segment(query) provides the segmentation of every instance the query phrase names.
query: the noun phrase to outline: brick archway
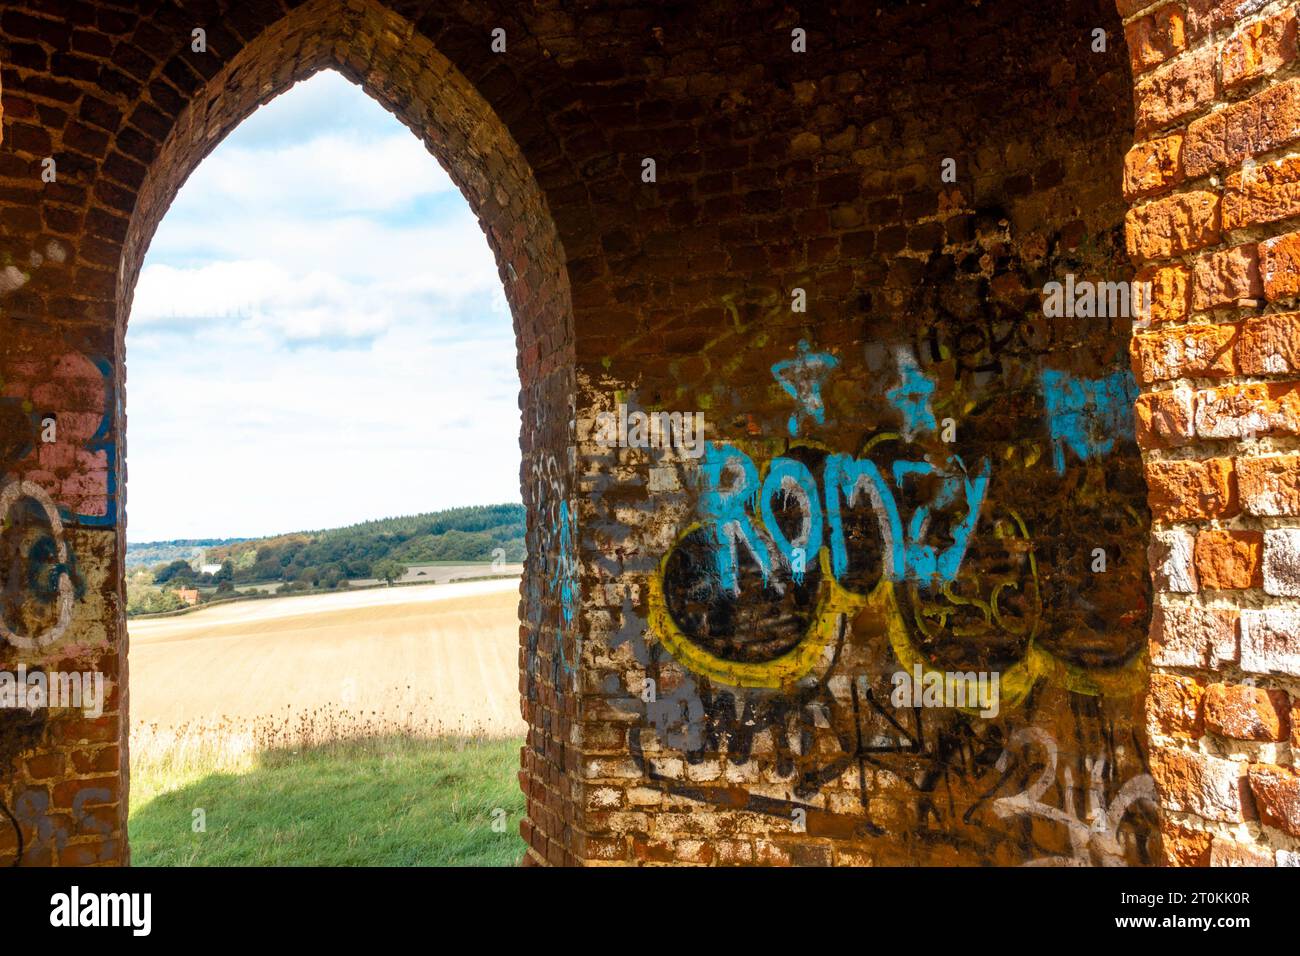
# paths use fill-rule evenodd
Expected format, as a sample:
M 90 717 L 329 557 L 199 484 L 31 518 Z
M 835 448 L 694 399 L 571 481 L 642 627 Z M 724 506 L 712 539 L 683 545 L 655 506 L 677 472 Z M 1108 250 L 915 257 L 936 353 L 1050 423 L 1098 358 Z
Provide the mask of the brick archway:
M 191 95 L 164 139 L 141 185 L 124 244 L 118 291 L 119 354 L 123 345 L 132 292 L 145 251 L 174 194 L 205 154 L 252 110 L 319 68 L 333 67 L 357 83 L 412 130 L 445 167 L 478 218 L 494 254 L 515 325 L 521 386 L 521 488 L 528 515 L 528 554 L 520 604 L 523 715 L 532 728 L 527 793 L 543 803 L 554 785 L 545 781 L 564 765 L 546 753 L 548 742 L 566 739 L 568 724 L 562 703 L 573 682 L 574 628 L 577 594 L 574 527 L 565 523 L 573 510 L 573 310 L 566 257 L 546 197 L 513 133 L 476 86 L 413 23 L 372 0 L 345 3 L 312 0 L 273 23 L 232 56 Z M 556 833 L 557 848 L 566 841 Z
M 1300 491 L 1295 403 L 1299 107 L 1294 5 L 1223 0 L 1063 0 L 1051 23 L 1014 0 L 925 4 L 716 4 L 673 16 L 597 2 L 488 14 L 472 4 L 338 2 L 148 6 L 147 17 L 89 0 L 70 23 L 18 5 L 0 15 L 5 111 L 0 163 L 1 473 L 30 499 L 0 543 L 25 554 L 58 523 L 69 556 L 48 555 L 38 577 L 6 578 L 5 627 L 42 645 L 5 642 L 0 661 L 95 666 L 126 686 L 120 608 L 121 320 L 146 242 L 175 189 L 211 145 L 253 107 L 310 70 L 334 64 L 405 120 L 442 158 L 486 225 L 518 325 L 530 558 L 521 608 L 521 694 L 531 730 L 522 761 L 529 863 L 1271 863 L 1300 836 L 1294 768 Z M 30 864 L 124 861 L 125 701 L 119 691 L 104 719 L 0 720 L 0 794 L 23 818 Z M 1004 675 L 999 715 L 892 705 L 891 678 L 910 670 Z M 1151 317 L 1045 314 L 1051 283 L 1127 281 L 1134 273 L 1153 287 Z M 703 414 L 712 448 L 704 457 L 610 441 L 602 426 L 637 412 Z M 32 436 L 42 411 L 58 411 L 66 445 L 42 452 Z M 208 54 L 190 51 L 191 29 L 207 24 Z M 58 159 L 58 181 L 40 180 L 44 157 Z
M 25 226 L 34 250 L 20 288 L 7 289 L 6 383 L 8 397 L 46 402 L 75 453 L 66 463 L 41 454 L 9 465 L 25 481 L 5 497 L 42 503 L 69 558 L 59 563 L 60 604 L 76 608 L 40 631 L 56 654 L 34 644 L 16 649 L 27 665 L 68 669 L 74 664 L 102 671 L 115 689 L 103 719 L 67 717 L 0 734 L 26 752 L 12 799 L 27 833 L 24 863 L 126 862 L 128 651 L 121 574 L 125 534 L 126 421 L 125 332 L 135 282 L 154 231 L 180 186 L 208 152 L 250 112 L 318 69 L 335 68 L 361 86 L 414 132 L 446 168 L 484 227 L 514 317 L 521 384 L 521 485 L 529 517 L 529 552 L 520 604 L 523 709 L 532 728 L 525 790 L 537 804 L 546 803 L 563 764 L 553 745 L 568 738 L 564 700 L 570 696 L 577 588 L 573 560 L 573 314 L 567 260 L 546 197 L 515 134 L 479 89 L 488 82 L 538 155 L 554 154 L 550 133 L 528 113 L 526 93 L 515 77 L 475 51 L 465 59 L 481 76 L 474 82 L 426 36 L 461 52 L 478 25 L 461 21 L 416 24 L 369 0 L 341 3 L 313 0 L 287 12 L 243 11 L 217 18 L 157 20 L 104 11 L 105 32 L 130 35 L 130 57 L 117 73 L 104 64 L 98 86 L 54 92 L 26 71 L 8 83 L 11 119 L 46 119 L 40 97 L 76 98 L 77 112 L 60 110 L 56 175 L 29 216 L 8 216 L 8 225 Z M 46 143 L 24 140 L 27 123 L 10 130 L 11 170 L 34 168 Z M 62 24 L 30 17 L 18 26 L 59 47 Z M 204 29 L 206 50 L 192 49 L 192 25 Z

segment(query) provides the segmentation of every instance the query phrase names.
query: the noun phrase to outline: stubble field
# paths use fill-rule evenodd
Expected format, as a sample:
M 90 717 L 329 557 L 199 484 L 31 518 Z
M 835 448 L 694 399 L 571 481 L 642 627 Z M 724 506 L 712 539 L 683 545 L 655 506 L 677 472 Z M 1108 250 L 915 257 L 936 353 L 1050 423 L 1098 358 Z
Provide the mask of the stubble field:
M 509 864 L 523 851 L 517 832 L 523 801 L 514 775 L 524 728 L 518 705 L 518 580 L 508 579 L 238 602 L 175 617 L 130 622 L 130 704 L 132 729 L 131 832 L 135 864 L 310 865 Z

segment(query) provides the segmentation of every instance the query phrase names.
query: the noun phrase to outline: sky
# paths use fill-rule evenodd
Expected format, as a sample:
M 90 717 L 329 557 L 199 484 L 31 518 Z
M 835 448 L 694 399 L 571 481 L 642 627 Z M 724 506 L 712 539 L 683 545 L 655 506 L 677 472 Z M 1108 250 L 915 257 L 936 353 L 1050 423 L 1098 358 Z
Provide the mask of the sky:
M 156 232 L 137 285 L 127 329 L 128 537 L 133 542 L 206 537 L 253 537 L 467 505 L 519 501 L 519 390 L 513 328 L 492 254 L 472 210 L 441 167 L 407 128 L 343 76 L 328 70 L 299 83 L 245 120 L 202 162 L 179 192 Z

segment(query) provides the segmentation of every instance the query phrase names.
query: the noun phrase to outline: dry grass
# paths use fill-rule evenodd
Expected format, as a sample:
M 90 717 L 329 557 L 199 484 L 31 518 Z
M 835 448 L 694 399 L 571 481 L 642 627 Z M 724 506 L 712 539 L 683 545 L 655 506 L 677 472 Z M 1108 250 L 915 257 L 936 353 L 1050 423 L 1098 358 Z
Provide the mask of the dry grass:
M 378 712 L 365 713 L 324 707 L 295 712 L 287 705 L 282 716 L 196 720 L 173 726 L 161 726 L 155 723 L 133 725 L 130 737 L 133 804 L 208 773 L 241 773 L 258 766 L 259 756 L 268 752 L 333 748 L 336 753 L 344 753 L 353 745 L 364 748 L 368 740 L 401 739 L 430 742 L 457 741 L 457 746 L 503 739 L 491 726 L 467 727 L 463 720 L 449 726 L 414 712 L 399 720 Z
M 517 583 L 507 581 L 316 598 L 290 598 L 221 607 L 180 618 L 131 623 L 131 831 L 136 863 L 245 865 L 505 863 L 520 853 L 516 819 L 506 831 L 485 827 L 486 814 L 521 814 L 523 801 L 515 779 L 522 726 L 517 707 Z M 223 823 L 217 835 L 192 833 L 188 820 L 193 807 L 202 807 Z

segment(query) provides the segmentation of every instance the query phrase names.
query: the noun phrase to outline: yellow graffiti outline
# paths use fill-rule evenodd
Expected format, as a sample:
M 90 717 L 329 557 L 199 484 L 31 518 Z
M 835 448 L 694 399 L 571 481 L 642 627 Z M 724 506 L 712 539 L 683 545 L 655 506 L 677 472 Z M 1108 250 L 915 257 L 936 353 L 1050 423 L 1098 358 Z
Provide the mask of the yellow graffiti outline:
M 891 585 L 887 602 L 883 607 L 890 645 L 903 668 L 910 674 L 918 664 L 923 674 L 938 674 L 943 682 L 947 695 L 950 686 L 955 689 L 957 682 L 955 675 L 932 667 L 921 652 L 913 645 L 905 617 L 898 605 L 892 582 L 887 582 Z M 1045 675 L 1047 662 L 1040 658 L 1045 654 L 1031 642 L 1024 658 L 999 673 L 999 706 L 1015 707 L 1022 703 L 1040 676 Z M 978 714 L 980 707 L 957 708 L 969 714 Z
M 774 689 L 787 687 L 807 675 L 835 636 L 835 620 L 839 614 L 853 612 L 869 601 L 842 589 L 830 574 L 829 559 L 825 549 L 819 549 L 819 560 L 823 575 L 811 626 L 798 645 L 773 660 L 759 663 L 729 661 L 703 649 L 679 628 L 669 612 L 663 583 L 668 561 L 682 540 L 703 526 L 697 522 L 688 527 L 661 560 L 657 574 L 651 577 L 649 599 L 649 622 L 663 645 L 675 659 L 694 672 L 733 686 Z
M 1033 588 L 1031 615 L 1027 644 L 1032 646 L 1042 615 L 1041 594 L 1036 557 L 1032 549 L 1032 538 L 1025 523 L 1016 511 L 1008 509 L 1007 513 L 1014 522 L 1021 535 L 1019 539 L 1031 545 L 1028 551 L 1029 571 L 1027 577 L 1018 580 L 1006 578 L 997 579 L 989 603 L 975 598 L 965 598 L 953 593 L 952 588 L 956 581 L 947 582 L 940 593 L 955 606 L 975 606 L 984 611 L 986 621 L 995 621 L 1011 634 L 1017 634 L 1016 630 L 1004 624 L 997 606 L 1001 590 L 1027 582 Z M 936 604 L 932 608 L 943 615 L 943 623 L 933 630 L 923 618 L 923 608 L 920 601 L 914 598 L 912 602 L 914 608 L 913 619 L 919 631 L 931 638 L 940 637 L 938 631 L 945 627 L 949 613 Z M 954 629 L 953 636 L 960 637 L 970 636 L 970 632 L 963 633 Z
M 1142 646 L 1119 668 L 1099 672 L 1065 661 L 1037 643 L 1042 611 L 1040 585 L 1036 557 L 1031 547 L 1029 573 L 1025 581 L 1033 586 L 1032 624 L 1024 657 L 1000 673 L 1000 694 L 1003 705 L 1014 707 L 1022 703 L 1037 682 L 1044 679 L 1071 692 L 1092 696 L 1131 696 L 1145 688 L 1147 664 L 1145 650 Z M 908 670 L 920 662 L 924 673 L 945 673 L 930 668 L 923 654 L 916 649 L 900 609 L 894 604 L 899 621 L 888 619 L 890 641 L 896 655 Z M 914 601 L 913 622 L 921 632 L 931 637 L 937 636 L 921 617 L 921 606 Z M 1027 541 L 1033 544 L 1028 529 L 1017 512 L 1007 511 Z M 1001 591 L 1013 583 L 1003 581 L 995 587 L 992 607 L 995 619 L 1002 623 L 997 610 L 997 601 Z M 946 585 L 943 594 L 952 598 Z M 978 709 L 962 708 L 971 714 Z

